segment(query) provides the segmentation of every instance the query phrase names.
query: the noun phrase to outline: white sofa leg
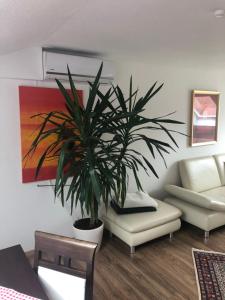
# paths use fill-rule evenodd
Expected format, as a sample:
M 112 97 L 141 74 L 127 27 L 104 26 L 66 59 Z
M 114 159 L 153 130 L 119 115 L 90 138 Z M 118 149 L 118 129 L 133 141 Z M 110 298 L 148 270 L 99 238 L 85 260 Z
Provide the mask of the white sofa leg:
M 209 231 L 204 231 L 204 241 L 207 242 L 209 238 Z
M 169 234 L 169 240 L 172 241 L 173 239 L 173 232 Z
M 135 252 L 135 246 L 130 246 L 130 254 L 134 254 Z

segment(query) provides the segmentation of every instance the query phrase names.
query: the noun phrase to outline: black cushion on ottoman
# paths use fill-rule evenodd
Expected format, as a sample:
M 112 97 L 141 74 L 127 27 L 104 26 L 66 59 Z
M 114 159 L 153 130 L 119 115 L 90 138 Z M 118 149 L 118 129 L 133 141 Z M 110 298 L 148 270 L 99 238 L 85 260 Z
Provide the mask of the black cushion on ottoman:
M 111 206 L 117 214 L 127 214 L 138 213 L 145 212 L 156 211 L 156 207 L 150 206 L 143 206 L 125 207 L 120 207 L 116 201 L 114 200 L 113 200 L 110 202 Z

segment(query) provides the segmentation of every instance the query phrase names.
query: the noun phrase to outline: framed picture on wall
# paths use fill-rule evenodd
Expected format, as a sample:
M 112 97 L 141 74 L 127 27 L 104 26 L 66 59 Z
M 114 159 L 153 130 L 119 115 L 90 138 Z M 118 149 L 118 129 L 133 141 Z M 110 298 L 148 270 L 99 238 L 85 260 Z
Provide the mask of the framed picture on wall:
M 59 111 L 67 114 L 64 97 L 58 88 L 37 87 L 27 86 L 19 86 L 20 114 L 21 139 L 22 167 L 22 182 L 25 183 L 52 179 L 56 178 L 56 173 L 58 161 L 55 159 L 50 159 L 45 162 L 42 167 L 37 178 L 36 178 L 35 174 L 38 162 L 41 156 L 49 143 L 52 143 L 52 138 L 43 140 L 43 143 L 40 145 L 29 159 L 24 160 L 24 158 L 31 146 L 31 144 L 37 135 L 43 121 L 42 117 L 31 117 L 35 115 L 44 113 L 46 114 L 52 111 Z M 83 104 L 83 90 L 77 90 L 78 95 L 81 107 Z M 52 125 L 47 125 L 45 130 L 50 130 Z M 71 91 L 66 90 L 70 95 Z M 56 122 L 59 122 L 58 118 Z
M 219 97 L 220 93 L 215 91 L 206 91 L 194 90 L 192 96 L 192 115 L 191 142 L 191 146 L 199 146 L 204 145 L 213 144 L 217 142 L 218 125 L 219 105 Z

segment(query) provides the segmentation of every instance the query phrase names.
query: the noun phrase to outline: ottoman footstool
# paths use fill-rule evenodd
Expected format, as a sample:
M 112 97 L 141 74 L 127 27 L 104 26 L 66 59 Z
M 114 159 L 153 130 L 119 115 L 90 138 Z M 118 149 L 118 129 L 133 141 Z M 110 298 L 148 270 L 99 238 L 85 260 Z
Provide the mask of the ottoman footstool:
M 116 214 L 114 210 L 110 207 L 107 212 L 103 215 L 103 219 L 104 223 L 106 229 L 119 238 L 128 245 L 129 245 L 131 253 L 135 253 L 135 246 L 137 246 L 144 243 L 167 234 L 170 234 L 170 238 L 172 235 L 172 233 L 180 229 L 181 224 L 180 220 L 181 212 L 178 208 L 157 199 L 158 207 L 157 211 L 140 213 L 129 214 L 121 215 Z

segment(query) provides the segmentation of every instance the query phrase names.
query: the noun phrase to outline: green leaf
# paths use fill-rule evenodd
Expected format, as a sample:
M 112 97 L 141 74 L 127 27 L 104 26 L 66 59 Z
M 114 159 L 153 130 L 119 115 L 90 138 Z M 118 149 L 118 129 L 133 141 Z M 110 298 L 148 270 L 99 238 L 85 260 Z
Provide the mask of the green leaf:
M 35 171 L 35 178 L 37 178 L 39 174 L 41 168 L 46 158 L 47 154 L 52 147 L 54 147 L 54 145 L 55 143 L 51 144 L 50 144 L 44 152 L 40 158 L 38 162 L 38 164 Z
M 134 176 L 137 186 L 138 190 L 144 191 L 143 190 L 143 189 L 140 181 L 137 174 L 135 167 L 132 167 L 132 169 Z
M 98 93 L 99 83 L 103 67 L 103 63 L 101 63 L 101 64 L 95 79 L 93 85 L 91 85 L 91 88 L 89 94 L 88 101 L 87 99 L 86 111 L 89 112 L 92 110 L 93 106 L 96 96 Z
M 75 107 L 75 109 L 79 110 L 77 111 L 81 110 L 81 108 L 79 104 L 79 99 L 76 88 L 75 87 L 74 82 L 72 78 L 70 70 L 68 64 L 67 66 L 68 76 L 69 78 L 70 86 L 72 93 L 74 101 Z
M 151 171 L 155 176 L 155 177 L 159 178 L 157 173 L 156 172 L 154 168 L 148 160 L 143 156 L 143 158 L 145 162 Z
M 96 198 L 98 202 L 100 201 L 101 193 L 101 189 L 99 179 L 96 172 L 95 172 L 92 168 L 89 172 L 92 184 L 92 187 Z

